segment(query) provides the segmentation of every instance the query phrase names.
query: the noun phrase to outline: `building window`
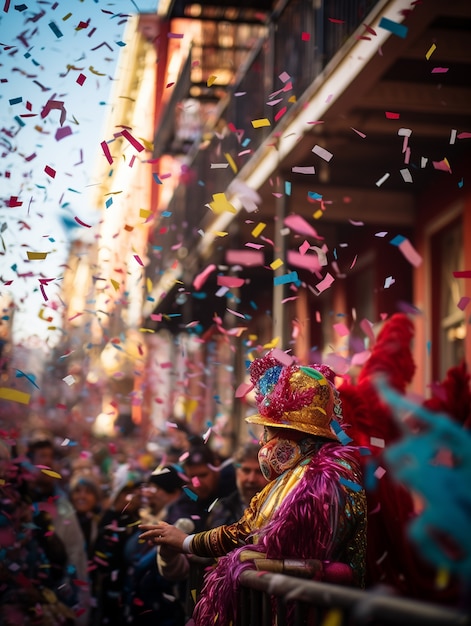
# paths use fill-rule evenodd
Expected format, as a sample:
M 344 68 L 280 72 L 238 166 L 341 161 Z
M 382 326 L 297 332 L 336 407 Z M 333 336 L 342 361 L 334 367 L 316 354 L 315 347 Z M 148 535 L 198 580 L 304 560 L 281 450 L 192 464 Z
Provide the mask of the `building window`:
M 436 234 L 434 238 L 432 251 L 433 255 L 432 292 L 433 296 L 432 317 L 434 321 L 434 326 L 439 332 L 433 336 L 438 340 L 438 351 L 433 351 L 436 357 L 434 365 L 434 373 L 440 381 L 445 377 L 447 370 L 451 367 L 459 364 L 465 357 L 465 345 L 466 328 L 464 312 L 459 306 L 460 301 L 464 295 L 464 283 L 462 279 L 455 278 L 453 273 L 464 268 L 464 256 L 461 220 L 457 220 Z

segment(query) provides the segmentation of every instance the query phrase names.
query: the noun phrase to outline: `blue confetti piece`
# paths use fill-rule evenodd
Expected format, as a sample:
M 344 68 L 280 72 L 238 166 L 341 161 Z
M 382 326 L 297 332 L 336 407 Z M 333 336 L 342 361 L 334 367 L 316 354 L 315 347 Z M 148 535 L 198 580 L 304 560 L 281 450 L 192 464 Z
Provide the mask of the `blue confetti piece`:
M 112 199 L 111 197 L 106 200 L 105 205 L 107 209 L 113 204 L 113 197 Z
M 362 490 L 362 486 L 357 483 L 354 482 L 349 480 L 342 477 L 341 478 L 340 476 L 339 481 L 342 485 L 351 490 L 356 492 L 360 492 Z
M 198 500 L 198 496 L 190 489 L 186 486 L 182 486 L 184 487 L 182 488 L 184 492 L 192 501 L 196 501 Z
M 16 122 L 17 122 L 20 127 L 24 127 L 25 126 L 25 122 L 18 116 L 15 116 L 14 118 Z
M 408 31 L 408 27 L 402 24 L 395 22 L 394 21 L 384 17 L 382 17 L 379 24 L 379 27 L 384 29 L 401 38 L 406 38 Z
M 308 197 L 314 200 L 321 200 L 323 196 L 320 194 L 316 192 L 313 192 L 309 191 L 308 193 Z
M 153 173 L 153 178 L 156 183 L 160 185 L 162 185 L 163 184 L 159 177 L 157 173 Z
M 274 277 L 274 281 L 273 282 L 274 286 L 280 285 L 287 284 L 300 281 L 299 280 L 298 275 L 296 271 L 294 271 L 287 274 L 279 276 Z
M 18 98 L 13 98 L 9 100 L 9 104 L 11 105 L 15 105 L 21 103 L 22 101 L 22 97 L 16 97 Z
M 287 196 L 291 196 L 291 189 L 292 187 L 291 182 L 287 181 L 285 181 L 285 193 Z
M 398 246 L 403 243 L 406 239 L 407 238 L 402 235 L 397 235 L 397 236 L 393 238 L 390 242 L 391 245 Z
M 61 38 L 63 35 L 63 34 L 53 20 L 49 24 L 49 26 L 57 38 Z

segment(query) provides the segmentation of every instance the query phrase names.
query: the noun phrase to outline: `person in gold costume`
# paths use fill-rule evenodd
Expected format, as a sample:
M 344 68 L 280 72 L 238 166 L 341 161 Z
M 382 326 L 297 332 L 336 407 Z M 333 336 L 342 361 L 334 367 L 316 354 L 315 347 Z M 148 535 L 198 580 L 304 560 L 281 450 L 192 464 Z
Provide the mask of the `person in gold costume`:
M 253 499 L 238 522 L 191 535 L 169 524 L 143 525 L 141 538 L 177 552 L 218 558 L 216 568 L 206 574 L 204 587 L 193 614 L 195 626 L 225 625 L 235 620 L 237 609 L 236 589 L 238 576 L 248 568 L 287 572 L 294 560 L 299 566 L 315 564 L 315 579 L 363 587 L 365 576 L 366 528 L 366 500 L 356 448 L 341 444 L 339 437 L 343 439 L 341 405 L 332 370 L 325 365 L 300 366 L 293 359 L 289 364 L 281 363 L 272 353 L 251 362 L 249 373 L 255 393 L 258 413 L 246 418 L 248 422 L 264 426 L 259 455 L 260 467 L 268 483 Z

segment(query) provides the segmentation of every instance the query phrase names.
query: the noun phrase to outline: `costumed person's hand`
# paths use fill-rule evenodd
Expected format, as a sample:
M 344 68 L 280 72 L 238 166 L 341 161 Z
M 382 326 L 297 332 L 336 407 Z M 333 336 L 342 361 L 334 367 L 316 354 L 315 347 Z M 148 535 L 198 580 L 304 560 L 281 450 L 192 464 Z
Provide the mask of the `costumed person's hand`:
M 179 552 L 183 552 L 183 543 L 188 534 L 174 526 L 160 521 L 158 524 L 144 524 L 139 526 L 140 529 L 144 531 L 139 537 L 142 540 L 148 541 L 150 544 L 160 546 L 165 545 Z

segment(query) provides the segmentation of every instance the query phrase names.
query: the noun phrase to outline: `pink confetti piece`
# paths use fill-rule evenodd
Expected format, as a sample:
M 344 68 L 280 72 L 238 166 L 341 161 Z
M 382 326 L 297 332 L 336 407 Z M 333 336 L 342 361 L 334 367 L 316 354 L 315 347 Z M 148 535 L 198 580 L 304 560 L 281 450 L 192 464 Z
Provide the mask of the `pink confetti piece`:
M 342 337 L 344 337 L 350 335 L 350 331 L 344 323 L 337 323 L 333 325 L 333 329 Z
M 193 286 L 198 292 L 204 284 L 211 273 L 216 270 L 216 264 L 210 264 L 199 274 L 194 278 L 193 282 Z
M 285 226 L 298 233 L 303 235 L 315 237 L 318 240 L 324 240 L 324 238 L 318 234 L 316 230 L 300 215 L 295 214 L 285 217 L 284 222 Z
M 231 265 L 241 265 L 246 267 L 257 266 L 264 266 L 264 253 L 257 250 L 228 250 L 226 253 L 226 262 Z M 259 248 L 263 248 L 264 246 L 260 244 Z M 257 247 L 254 243 L 251 247 Z
M 139 265 L 143 267 L 144 265 L 144 264 L 141 259 L 139 255 L 135 254 L 133 256 Z
M 335 19 L 337 18 L 330 18 L 329 16 L 328 20 L 332 23 L 339 24 L 344 24 L 345 22 L 345 20 Z
M 245 319 L 246 319 L 244 315 L 241 313 L 237 311 L 233 310 L 229 308 L 226 308 L 227 311 L 232 314 L 240 318 Z
M 400 113 L 399 113 L 387 111 L 385 113 L 386 118 L 389 119 L 393 119 L 395 120 L 400 118 Z
M 333 283 L 335 279 L 330 273 L 327 273 L 323 280 L 320 281 L 315 287 L 318 292 L 321 293 L 328 289 Z
M 289 366 L 293 363 L 294 360 L 293 357 L 285 352 L 278 348 L 273 348 L 271 352 L 271 356 L 272 356 L 284 365 Z
M 471 138 L 471 132 L 460 132 L 462 133 L 458 133 L 457 138 L 460 139 L 464 139 Z
M 453 277 L 458 278 L 471 278 L 471 270 L 465 270 L 461 271 L 453 271 Z
M 242 398 L 246 396 L 248 392 L 252 390 L 253 386 L 249 383 L 243 382 L 238 387 L 235 392 L 235 397 L 238 398 Z
M 330 162 L 333 156 L 333 154 L 324 148 L 316 144 L 311 151 L 327 162 Z
M 232 288 L 236 288 L 240 287 L 245 284 L 245 279 L 239 277 L 231 276 L 227 276 L 219 275 L 217 278 L 217 285 Z
M 182 39 L 184 36 L 184 34 L 177 33 L 173 33 L 171 32 L 167 34 L 168 39 L 169 38 L 178 39 Z
M 84 84 L 87 78 L 84 74 L 80 73 L 76 80 L 77 84 L 79 84 L 81 87 Z
M 294 173 L 305 174 L 315 174 L 315 170 L 314 166 L 294 166 L 291 171 Z
M 305 269 L 313 273 L 321 271 L 321 265 L 318 256 L 315 254 L 302 254 L 295 251 L 289 250 L 287 253 L 287 258 L 288 264 L 300 268 Z
M 301 37 L 302 41 L 310 41 L 310 37 L 311 39 L 310 33 L 306 32 L 302 32 L 302 33 Z
M 301 245 L 299 248 L 299 251 L 301 255 L 305 255 L 308 250 L 310 249 L 310 245 L 308 241 L 306 239 Z
M 464 311 L 465 309 L 468 305 L 471 299 L 470 297 L 464 296 L 462 297 L 461 297 L 457 305 L 457 306 L 460 310 Z
M 435 74 L 440 73 L 440 74 L 447 73 L 449 70 L 449 68 L 445 67 L 434 67 L 431 72 L 431 73 Z
M 360 328 L 369 339 L 371 341 L 372 345 L 375 343 L 375 339 L 373 329 L 373 325 L 370 321 L 365 318 L 360 322 Z
M 352 127 L 351 126 L 351 130 L 352 130 L 356 133 L 362 138 L 366 138 L 366 134 Z

